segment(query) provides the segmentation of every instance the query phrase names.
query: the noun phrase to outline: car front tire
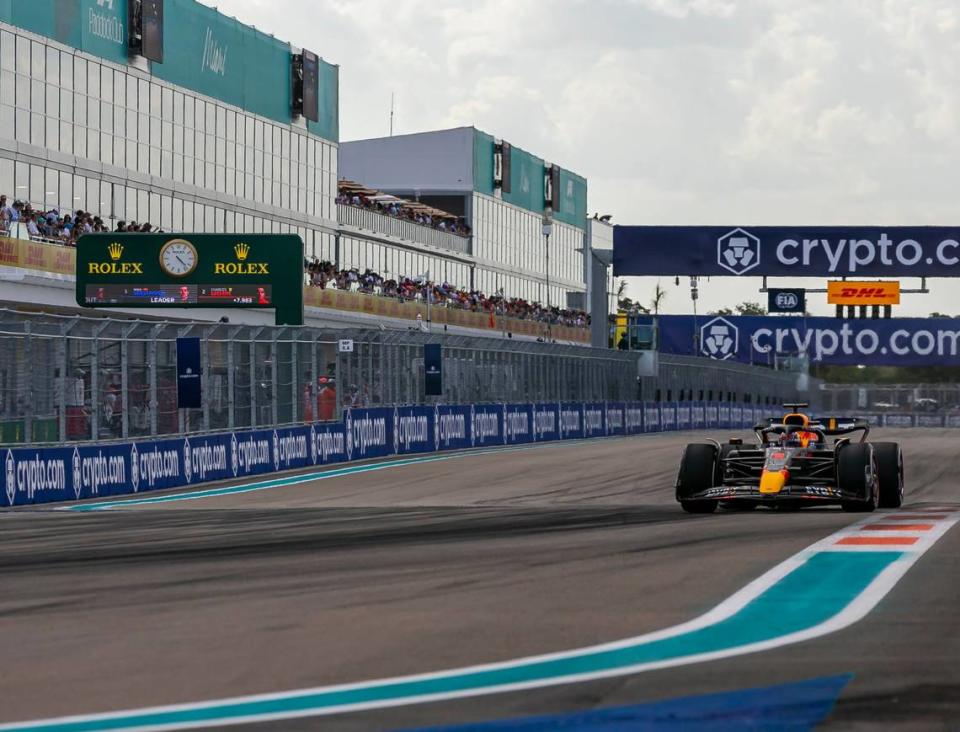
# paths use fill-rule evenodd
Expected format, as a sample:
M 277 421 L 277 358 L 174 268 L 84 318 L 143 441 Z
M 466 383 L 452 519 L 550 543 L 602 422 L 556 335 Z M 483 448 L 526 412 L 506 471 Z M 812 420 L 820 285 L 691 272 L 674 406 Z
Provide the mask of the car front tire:
M 716 473 L 717 451 L 715 445 L 694 443 L 686 446 L 681 460 L 677 483 L 677 497 L 684 511 L 691 513 L 712 513 L 717 509 L 718 500 L 689 499 L 684 497 L 697 494 L 714 486 Z

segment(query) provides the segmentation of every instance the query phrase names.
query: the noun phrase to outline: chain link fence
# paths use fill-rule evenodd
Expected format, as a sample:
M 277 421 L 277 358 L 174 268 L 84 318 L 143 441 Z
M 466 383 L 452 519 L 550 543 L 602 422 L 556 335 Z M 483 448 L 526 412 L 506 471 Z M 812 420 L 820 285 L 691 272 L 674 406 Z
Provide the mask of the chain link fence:
M 507 339 L 480 338 L 409 330 L 337 330 L 64 316 L 0 310 L 0 444 L 95 441 L 249 428 L 338 419 L 343 408 L 419 404 L 435 401 L 448 404 L 509 402 L 709 400 L 768 404 L 796 397 L 796 376 L 758 368 L 661 354 L 659 377 L 640 377 L 642 362 L 656 357 L 650 352 L 625 352 Z M 200 409 L 177 409 L 176 338 L 200 337 L 203 398 Z M 443 396 L 429 399 L 424 393 L 423 344 L 430 342 L 443 345 Z M 352 340 L 353 351 L 340 353 L 339 341 Z
M 820 386 L 821 398 L 824 404 L 831 412 L 842 413 L 868 412 L 872 413 L 899 412 L 946 414 L 960 414 L 960 384 L 955 383 L 885 384 L 827 384 Z

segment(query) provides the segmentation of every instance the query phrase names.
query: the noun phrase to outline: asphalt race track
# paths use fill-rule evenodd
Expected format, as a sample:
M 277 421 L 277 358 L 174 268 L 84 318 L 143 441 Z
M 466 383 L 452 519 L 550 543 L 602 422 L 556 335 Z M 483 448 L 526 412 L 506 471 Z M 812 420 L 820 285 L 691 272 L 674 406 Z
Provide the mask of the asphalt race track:
M 683 623 L 708 611 L 777 564 L 863 517 L 831 508 L 687 516 L 673 500 L 673 483 L 681 446 L 697 437 L 688 433 L 555 444 L 461 456 L 251 492 L 82 513 L 50 509 L 0 512 L 0 723 L 203 701 L 424 673 L 571 649 L 633 637 Z M 824 729 L 957 729 L 960 725 L 960 526 L 934 543 L 863 619 L 827 635 L 750 654 L 540 688 L 237 726 L 245 730 L 355 730 L 421 728 L 602 709 L 849 674 Z M 901 440 L 907 465 L 907 512 L 960 508 L 960 454 L 957 431 L 921 430 L 887 431 L 879 438 Z

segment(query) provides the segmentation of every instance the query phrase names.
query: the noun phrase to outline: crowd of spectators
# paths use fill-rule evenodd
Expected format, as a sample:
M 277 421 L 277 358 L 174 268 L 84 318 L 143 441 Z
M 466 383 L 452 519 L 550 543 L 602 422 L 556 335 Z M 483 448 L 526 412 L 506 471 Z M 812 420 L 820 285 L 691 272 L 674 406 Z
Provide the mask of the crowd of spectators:
M 589 325 L 589 316 L 581 311 L 547 307 L 518 298 L 508 298 L 497 295 L 489 296 L 477 290 L 469 290 L 446 283 L 427 282 L 424 278 L 385 278 L 369 269 L 337 269 L 333 263 L 314 259 L 305 261 L 306 284 L 315 286 L 429 303 L 435 306 L 455 308 L 559 325 L 582 327 Z M 16 200 L 9 204 L 7 195 L 0 195 L 0 231 L 9 232 L 14 224 L 24 224 L 31 239 L 75 246 L 77 238 L 88 233 L 112 231 L 99 216 L 81 210 L 62 214 L 56 207 L 45 211 L 34 209 L 30 203 Z M 148 233 L 156 230 L 148 223 L 118 221 L 115 231 L 127 233 Z M 402 208 L 396 208 L 397 213 L 386 213 L 406 218 Z
M 0 230 L 10 233 L 16 225 L 23 225 L 31 240 L 46 241 L 68 246 L 75 246 L 77 238 L 87 233 L 108 232 L 112 229 L 99 216 L 80 210 L 70 213 L 63 213 L 56 207 L 46 210 L 34 209 L 30 203 L 18 200 L 9 203 L 6 195 L 0 195 Z M 156 230 L 148 223 L 125 222 L 120 220 L 115 228 L 118 233 L 149 232 Z
M 340 189 L 336 200 L 338 204 L 349 205 L 371 210 L 377 213 L 462 236 L 469 236 L 471 232 L 470 228 L 463 219 L 434 210 L 433 214 L 429 208 L 390 196 L 369 196 L 359 191 Z
M 386 278 L 369 269 L 338 269 L 331 261 L 305 260 L 306 281 L 308 285 L 429 303 L 435 306 L 454 308 L 552 324 L 576 327 L 586 327 L 589 323 L 589 315 L 585 312 L 554 307 L 550 308 L 519 298 L 508 298 L 497 295 L 489 296 L 477 290 L 469 290 L 457 287 L 446 282 L 431 282 L 421 278 Z

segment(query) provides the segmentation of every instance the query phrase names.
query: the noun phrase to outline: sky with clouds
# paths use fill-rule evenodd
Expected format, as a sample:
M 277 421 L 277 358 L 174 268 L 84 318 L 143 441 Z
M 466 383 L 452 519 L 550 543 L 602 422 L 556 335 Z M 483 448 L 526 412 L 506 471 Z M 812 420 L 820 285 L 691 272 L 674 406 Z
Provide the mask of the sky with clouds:
M 617 223 L 749 225 L 801 224 L 960 225 L 956 190 L 960 148 L 960 4 L 954 0 L 452 0 L 219 0 L 217 8 L 295 45 L 307 47 L 340 66 L 341 138 L 346 140 L 387 135 L 391 93 L 396 97 L 395 131 L 402 134 L 471 124 L 589 178 L 589 212 L 611 213 Z M 715 279 L 701 284 L 701 311 L 761 298 L 758 279 Z M 907 295 L 898 315 L 923 315 L 936 310 L 960 315 L 960 304 L 950 280 L 938 280 L 929 295 Z M 667 312 L 689 312 L 689 289 L 665 278 Z M 630 279 L 628 295 L 647 302 L 656 279 Z M 814 313 L 830 314 L 822 295 L 811 296 Z

